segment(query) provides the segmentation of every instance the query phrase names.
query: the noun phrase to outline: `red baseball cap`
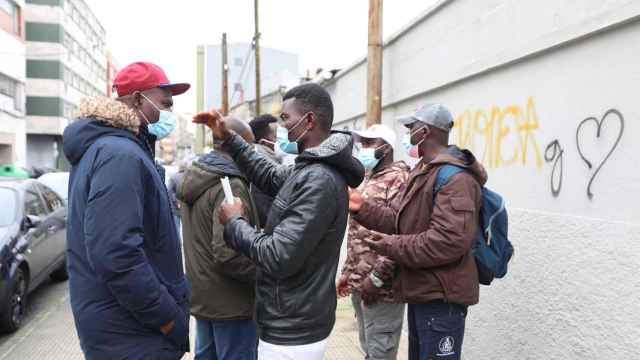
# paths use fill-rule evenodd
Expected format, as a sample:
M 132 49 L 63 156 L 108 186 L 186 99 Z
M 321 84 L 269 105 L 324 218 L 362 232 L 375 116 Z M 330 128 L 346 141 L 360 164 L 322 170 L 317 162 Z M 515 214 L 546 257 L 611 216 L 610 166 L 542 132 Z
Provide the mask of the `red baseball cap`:
M 184 93 L 190 88 L 190 84 L 186 83 L 178 83 L 174 84 L 170 83 L 164 71 L 157 65 L 147 62 L 136 62 L 127 66 L 118 72 L 114 80 L 114 88 L 120 97 L 132 94 L 137 91 L 143 91 L 158 87 L 158 88 L 167 89 L 171 92 L 173 96 L 179 95 Z

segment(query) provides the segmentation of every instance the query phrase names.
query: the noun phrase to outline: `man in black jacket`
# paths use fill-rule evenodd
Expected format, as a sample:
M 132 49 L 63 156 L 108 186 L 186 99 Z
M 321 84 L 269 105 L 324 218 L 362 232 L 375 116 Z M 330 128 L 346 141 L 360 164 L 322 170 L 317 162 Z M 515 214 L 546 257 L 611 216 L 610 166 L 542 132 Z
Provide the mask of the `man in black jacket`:
M 347 223 L 348 211 L 348 186 L 357 187 L 364 178 L 364 170 L 358 160 L 352 157 L 352 139 L 349 133 L 331 132 L 333 107 L 329 94 L 317 84 L 305 84 L 292 89 L 285 95 L 277 143 L 280 148 L 291 153 L 300 152 L 294 166 L 278 166 L 257 153 L 251 146 L 228 130 L 221 116 L 216 113 L 201 113 L 196 116 L 195 122 L 209 124 L 216 140 L 224 140 L 223 144 L 249 180 L 275 199 L 263 231 L 258 231 L 245 220 L 241 202 L 221 206 L 220 221 L 225 224 L 225 240 L 234 248 L 251 258 L 257 264 L 257 317 L 260 341 L 258 352 L 260 359 L 322 359 L 327 341 L 335 322 L 336 298 L 335 280 L 340 250 Z

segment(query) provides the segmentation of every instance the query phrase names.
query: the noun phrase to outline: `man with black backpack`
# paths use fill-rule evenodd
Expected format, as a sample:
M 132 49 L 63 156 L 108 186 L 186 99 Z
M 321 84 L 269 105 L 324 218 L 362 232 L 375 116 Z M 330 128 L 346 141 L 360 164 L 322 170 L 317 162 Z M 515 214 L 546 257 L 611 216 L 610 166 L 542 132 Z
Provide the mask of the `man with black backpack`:
M 350 210 L 355 220 L 369 229 L 381 232 L 367 243 L 377 252 L 389 257 L 396 262 L 397 269 L 394 290 L 400 300 L 408 303 L 409 341 L 410 360 L 427 359 L 460 359 L 468 306 L 478 303 L 479 295 L 479 280 L 473 249 L 478 230 L 482 197 L 482 186 L 487 182 L 487 174 L 482 166 L 469 151 L 448 145 L 449 133 L 453 125 L 453 119 L 449 111 L 442 105 L 425 105 L 411 115 L 398 120 L 411 131 L 402 142 L 410 155 L 422 159 L 412 171 L 402 195 L 396 197 L 395 201 L 388 205 L 374 203 L 364 199 L 356 189 L 350 192 Z M 454 174 L 436 191 L 440 170 L 451 165 L 464 170 Z

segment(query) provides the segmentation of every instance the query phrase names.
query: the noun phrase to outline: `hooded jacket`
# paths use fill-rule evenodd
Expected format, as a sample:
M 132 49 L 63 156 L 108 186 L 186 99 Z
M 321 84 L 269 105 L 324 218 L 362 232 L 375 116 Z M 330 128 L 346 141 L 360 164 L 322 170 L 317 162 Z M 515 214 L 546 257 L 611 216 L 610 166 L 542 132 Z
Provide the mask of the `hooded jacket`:
M 225 239 L 257 264 L 257 317 L 260 339 L 269 343 L 281 345 L 306 345 L 326 339 L 332 331 L 335 321 L 336 299 L 335 281 L 341 245 L 346 231 L 348 212 L 348 195 L 347 186 L 356 187 L 363 181 L 364 169 L 358 160 L 352 157 L 352 140 L 349 133 L 334 132 L 320 146 L 306 150 L 298 156 L 293 166 L 278 166 L 260 154 L 252 147 L 235 134 L 226 140 L 224 145 L 249 180 L 267 194 L 275 198 L 263 231 L 256 231 L 244 218 L 236 217 L 225 224 Z
M 149 135 L 139 131 L 140 123 L 137 114 L 121 102 L 105 98 L 94 98 L 83 101 L 80 108 L 81 116 L 64 130 L 63 149 L 72 166 L 70 175 L 67 244 L 67 256 L 71 305 L 81 346 L 87 359 L 177 359 L 188 349 L 188 319 L 189 287 L 183 272 L 181 248 L 171 211 L 171 206 L 163 180 L 154 162 Z M 160 327 L 174 320 L 175 325 L 167 337 L 161 334 Z
M 188 168 L 177 190 L 177 198 L 182 202 L 181 215 L 183 223 L 184 247 L 187 276 L 192 286 L 191 313 L 199 319 L 214 320 L 233 320 L 253 318 L 254 308 L 255 267 L 250 259 L 228 247 L 223 238 L 224 227 L 218 221 L 219 208 L 225 197 L 220 180 L 227 175 L 229 179 L 234 196 L 239 197 L 245 206 L 245 212 L 250 223 L 258 224 L 257 210 L 250 196 L 248 183 L 233 161 L 219 153 L 211 152 L 201 158 Z
M 472 249 L 478 226 L 481 203 L 481 186 L 487 182 L 487 173 L 471 152 L 452 146 L 426 165 L 418 164 L 411 173 L 406 188 L 389 207 L 366 200 L 354 219 L 367 228 L 384 233 L 397 235 L 383 237 L 381 253 L 388 255 L 396 262 L 396 277 L 394 281 L 394 292 L 404 302 L 416 304 L 437 300 L 463 305 L 475 305 L 479 299 L 479 281 Z M 452 177 L 434 199 L 433 190 L 439 169 L 446 164 L 456 165 L 467 170 Z

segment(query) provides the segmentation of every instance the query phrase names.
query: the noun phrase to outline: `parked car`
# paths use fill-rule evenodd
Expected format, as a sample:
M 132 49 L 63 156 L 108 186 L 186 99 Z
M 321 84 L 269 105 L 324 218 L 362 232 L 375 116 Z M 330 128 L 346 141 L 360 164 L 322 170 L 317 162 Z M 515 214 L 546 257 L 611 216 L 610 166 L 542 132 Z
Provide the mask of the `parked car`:
M 51 172 L 41 175 L 37 180 L 49 187 L 61 196 L 65 200 L 65 204 L 68 200 L 69 172 Z
M 67 211 L 65 203 L 61 196 L 48 187 L 34 179 L 13 179 L 0 177 L 0 239 L 0 330 L 7 332 L 14 331 L 20 327 L 26 307 L 28 294 L 39 285 L 49 278 L 55 281 L 63 281 L 68 279 L 66 267 L 66 225 Z

